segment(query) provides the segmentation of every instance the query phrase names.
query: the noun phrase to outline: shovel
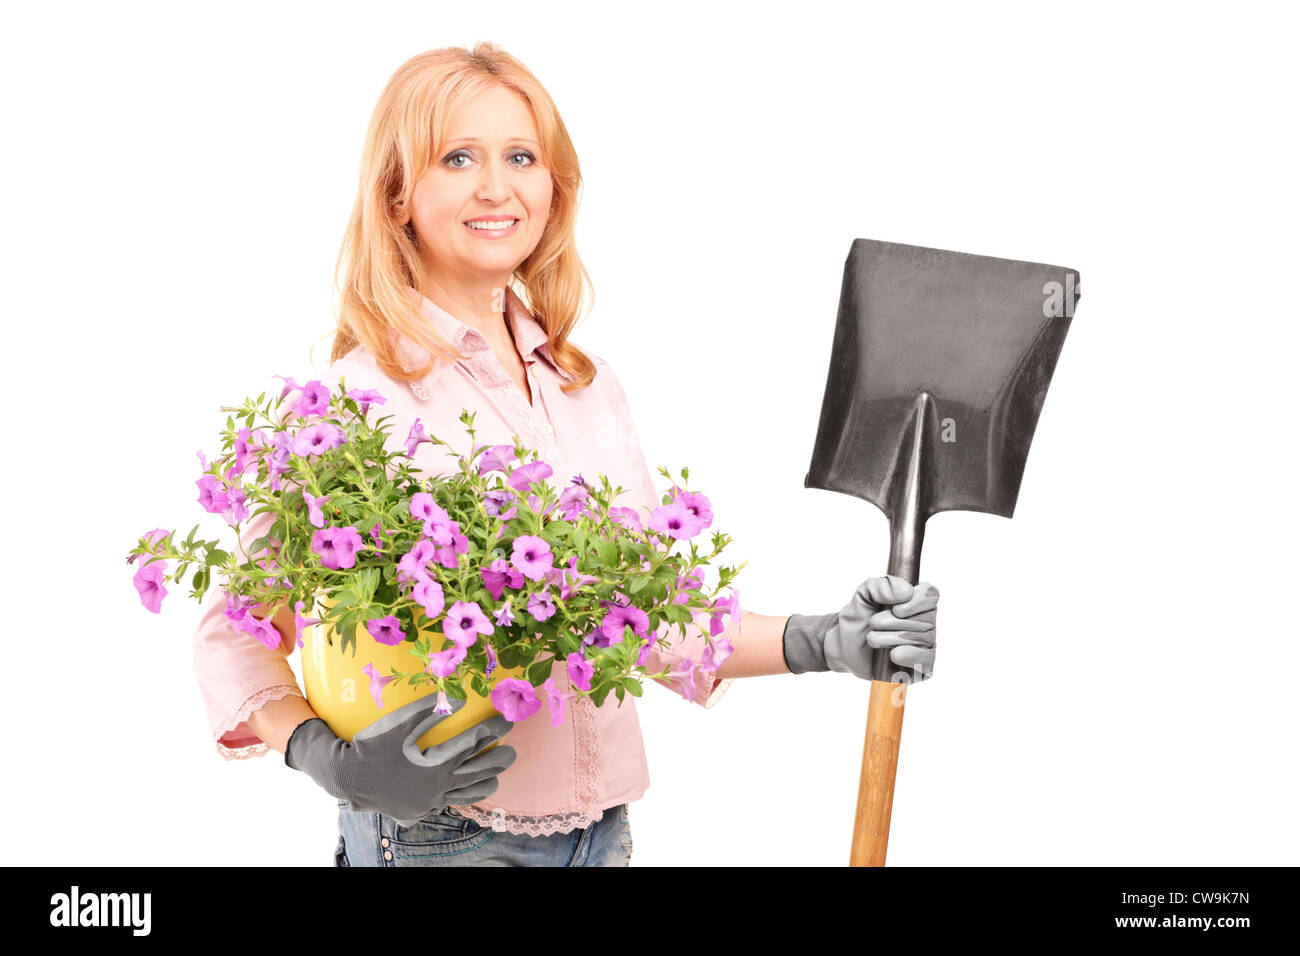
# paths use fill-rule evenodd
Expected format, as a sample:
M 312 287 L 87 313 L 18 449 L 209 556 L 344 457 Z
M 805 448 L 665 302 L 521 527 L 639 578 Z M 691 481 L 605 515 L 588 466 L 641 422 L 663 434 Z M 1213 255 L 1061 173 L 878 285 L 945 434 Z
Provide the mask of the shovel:
M 813 455 L 804 486 L 850 494 L 876 504 L 889 519 L 891 540 L 888 573 L 917 584 L 926 519 L 940 511 L 967 510 L 1012 517 L 1027 455 L 1044 398 L 1079 296 L 1079 273 L 1062 267 L 856 238 L 846 261 L 828 376 Z M 872 680 L 851 856 L 852 866 L 884 866 L 906 688 L 919 675 L 890 661 L 888 649 L 877 649 L 872 660 Z

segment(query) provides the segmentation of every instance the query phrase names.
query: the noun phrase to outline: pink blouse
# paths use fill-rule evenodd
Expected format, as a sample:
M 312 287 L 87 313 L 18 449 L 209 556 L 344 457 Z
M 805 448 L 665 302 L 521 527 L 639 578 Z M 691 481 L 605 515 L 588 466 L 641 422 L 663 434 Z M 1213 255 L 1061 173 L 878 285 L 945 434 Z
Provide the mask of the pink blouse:
M 544 330 L 511 292 L 505 313 L 527 372 L 530 394 L 526 397 L 506 371 L 483 335 L 421 296 L 421 310 L 436 332 L 469 357 L 453 365 L 440 362 L 424 380 L 400 384 L 379 370 L 372 355 L 360 345 L 335 362 L 321 380 L 333 390 L 342 375 L 348 388 L 375 388 L 387 402 L 371 408 L 371 418 L 390 414 L 388 448 L 400 451 L 416 417 L 427 433 L 449 443 L 456 452 L 428 443 L 417 446 L 415 466 L 431 476 L 455 471 L 471 440 L 458 418 L 463 408 L 477 412 L 474 423 L 477 445 L 513 443 L 515 434 L 555 469 L 549 482 L 562 489 L 576 473 L 593 482 L 602 473 L 627 490 L 613 504 L 636 508 L 644 518 L 660 503 L 639 443 L 626 396 L 609 364 L 587 351 L 598 371 L 590 386 L 565 394 L 559 386 L 571 378 L 552 362 Z M 620 707 L 612 693 L 601 708 L 579 694 L 568 701 L 563 726 L 553 728 L 545 708 L 515 726 L 505 739 L 518 753 L 517 761 L 500 775 L 500 787 L 487 801 L 457 808 L 463 815 L 493 829 L 536 835 L 564 832 L 598 821 L 606 808 L 640 799 L 650 782 L 634 698 L 629 694 Z M 269 749 L 249 728 L 246 718 L 270 701 L 303 694 L 286 659 L 297 645 L 290 635 L 275 651 L 228 623 L 221 589 L 211 586 L 194 639 L 194 665 L 217 750 L 226 760 L 260 756 Z M 706 645 L 701 628 L 689 624 L 683 639 L 676 626 L 664 622 L 658 631 L 670 646 L 651 652 L 645 663 L 649 670 L 676 669 L 685 658 L 699 663 Z M 697 671 L 693 689 L 672 677 L 658 682 L 705 707 L 715 705 L 732 681 Z M 265 532 L 271 516 L 255 517 L 241 536 L 246 543 Z M 408 366 L 428 355 L 404 336 L 399 341 Z M 563 662 L 556 662 L 552 675 L 558 688 L 572 692 Z M 722 636 L 736 643 L 740 630 L 734 621 Z

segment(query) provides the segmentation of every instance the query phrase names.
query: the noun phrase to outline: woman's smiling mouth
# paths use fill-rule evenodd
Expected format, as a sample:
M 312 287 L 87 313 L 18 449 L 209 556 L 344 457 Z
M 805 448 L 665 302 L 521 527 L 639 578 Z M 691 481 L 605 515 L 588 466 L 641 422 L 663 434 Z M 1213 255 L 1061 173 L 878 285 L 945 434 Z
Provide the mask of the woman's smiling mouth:
M 519 222 L 518 218 L 508 217 L 500 218 L 483 218 L 469 221 L 463 224 L 472 231 L 485 237 L 494 238 L 512 234 Z

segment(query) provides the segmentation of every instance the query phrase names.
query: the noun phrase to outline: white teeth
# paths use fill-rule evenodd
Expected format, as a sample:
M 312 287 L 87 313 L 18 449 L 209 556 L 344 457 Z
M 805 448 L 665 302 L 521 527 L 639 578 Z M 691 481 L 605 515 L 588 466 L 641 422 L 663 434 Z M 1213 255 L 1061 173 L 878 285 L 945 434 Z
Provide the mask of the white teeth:
M 478 229 L 501 229 L 510 227 L 519 220 L 516 219 L 505 221 L 472 221 L 466 224 L 470 227 Z

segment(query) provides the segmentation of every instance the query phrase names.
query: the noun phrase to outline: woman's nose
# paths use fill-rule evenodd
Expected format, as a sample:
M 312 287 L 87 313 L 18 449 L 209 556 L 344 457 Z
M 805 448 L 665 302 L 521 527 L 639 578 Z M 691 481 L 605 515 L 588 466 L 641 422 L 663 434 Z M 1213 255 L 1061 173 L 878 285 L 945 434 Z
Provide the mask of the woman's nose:
M 480 179 L 478 185 L 478 198 L 487 201 L 494 201 L 499 202 L 507 197 L 509 188 L 505 178 L 505 170 L 499 162 L 486 162 L 481 168 Z

